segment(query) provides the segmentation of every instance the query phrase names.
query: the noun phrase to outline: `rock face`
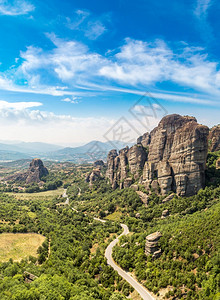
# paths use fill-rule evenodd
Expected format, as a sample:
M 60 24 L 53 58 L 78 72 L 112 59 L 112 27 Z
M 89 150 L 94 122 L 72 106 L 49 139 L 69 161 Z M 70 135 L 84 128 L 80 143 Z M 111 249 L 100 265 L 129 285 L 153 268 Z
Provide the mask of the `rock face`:
M 33 159 L 27 172 L 27 176 L 26 181 L 27 184 L 34 183 L 38 183 L 40 182 L 42 177 L 47 176 L 49 173 L 46 167 L 44 167 L 42 160 L 35 158 L 37 159 Z
M 141 191 L 136 191 L 136 192 L 139 196 L 141 200 L 145 205 L 146 207 L 148 205 L 149 197 L 146 193 L 144 193 Z
M 137 140 L 137 144 L 141 144 L 143 147 L 147 148 L 150 143 L 150 141 L 151 137 L 149 133 L 145 133 L 144 135 L 139 137 Z
M 153 258 L 158 258 L 161 254 L 161 250 L 159 246 L 159 240 L 162 236 L 163 235 L 159 232 L 154 232 L 146 237 L 145 249 L 145 253 L 148 257 L 148 255 L 152 255 Z
M 42 177 L 47 176 L 49 173 L 46 167 L 45 168 L 41 159 L 36 158 L 31 161 L 29 168 L 26 172 L 13 175 L 6 178 L 5 179 L 6 181 L 21 182 L 28 184 L 36 183 L 40 183 Z
M 133 182 L 139 180 L 140 183 L 144 185 L 146 189 L 152 189 L 164 195 L 171 191 L 183 196 L 189 196 L 194 194 L 205 185 L 205 166 L 208 148 L 208 137 L 209 131 L 208 127 L 198 124 L 194 117 L 182 116 L 175 114 L 164 117 L 156 128 L 149 133 L 144 134 L 143 136 L 138 138 L 138 144 L 130 148 L 124 148 L 118 154 L 116 150 L 109 151 L 107 162 L 107 170 L 106 175 L 112 185 L 113 189 L 119 186 L 123 188 L 128 177 L 132 178 Z
M 104 168 L 104 164 L 103 160 L 96 160 L 93 165 L 95 168 L 100 168 L 100 170 L 103 166 Z
M 94 169 L 93 171 L 89 173 L 86 177 L 86 180 L 84 180 L 88 183 L 89 183 L 90 186 L 92 186 L 94 181 L 95 181 L 101 177 L 101 174 L 100 169 Z
M 216 125 L 218 126 L 215 126 L 210 130 L 208 139 L 209 141 L 209 151 L 213 152 L 218 151 L 220 150 L 220 125 Z

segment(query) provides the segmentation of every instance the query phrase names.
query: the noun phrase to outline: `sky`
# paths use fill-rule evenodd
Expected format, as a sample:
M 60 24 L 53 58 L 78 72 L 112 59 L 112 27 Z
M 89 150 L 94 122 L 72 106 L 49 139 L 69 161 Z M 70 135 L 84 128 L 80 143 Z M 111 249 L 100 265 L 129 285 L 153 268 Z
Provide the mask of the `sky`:
M 216 0 L 134 0 L 113 0 L 109 1 L 97 0 L 37 0 L 0 0 L 0 140 L 20 140 L 28 142 L 38 141 L 64 145 L 79 145 L 94 140 L 105 141 L 115 139 L 130 140 L 145 132 L 153 129 L 164 115 L 175 113 L 195 116 L 199 122 L 210 127 L 219 123 L 220 107 L 220 30 L 220 2 Z

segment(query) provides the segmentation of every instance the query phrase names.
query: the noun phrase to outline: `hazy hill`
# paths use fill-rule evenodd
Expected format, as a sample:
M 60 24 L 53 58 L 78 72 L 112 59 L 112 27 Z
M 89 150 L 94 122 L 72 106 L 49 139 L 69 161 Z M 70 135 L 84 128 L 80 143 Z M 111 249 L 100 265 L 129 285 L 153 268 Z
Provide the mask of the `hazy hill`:
M 11 144 L 4 143 L 0 143 L 0 150 L 9 151 L 13 151 L 18 152 L 31 154 L 34 153 L 45 153 L 58 150 L 62 148 L 63 147 L 51 144 L 38 142 L 19 142 L 17 143 Z
M 24 159 L 31 159 L 37 157 L 48 160 L 65 161 L 69 161 L 77 163 L 87 162 L 91 162 L 97 159 L 101 159 L 106 160 L 108 152 L 113 148 L 120 149 L 126 146 L 123 142 L 118 141 L 104 142 L 96 141 L 92 141 L 82 146 L 76 147 L 67 147 L 63 148 L 60 146 L 51 144 L 36 142 L 18 142 L 14 143 L 4 141 L 4 143 L 0 143 L 0 161 L 10 161 Z M 128 146 L 132 146 L 129 143 Z

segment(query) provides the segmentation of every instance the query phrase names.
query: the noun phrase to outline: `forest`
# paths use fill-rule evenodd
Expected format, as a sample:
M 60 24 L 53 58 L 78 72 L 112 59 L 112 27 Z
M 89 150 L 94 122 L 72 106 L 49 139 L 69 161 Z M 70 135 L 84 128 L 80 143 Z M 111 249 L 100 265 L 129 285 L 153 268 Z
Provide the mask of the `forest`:
M 148 205 L 144 204 L 135 190 L 131 188 L 113 190 L 104 177 L 99 178 L 92 186 L 85 182 L 85 175 L 92 170 L 92 166 L 84 166 L 68 165 L 67 169 L 53 165 L 52 174 L 45 182 L 49 182 L 53 180 L 61 180 L 62 184 L 57 193 L 26 193 L 24 198 L 21 193 L 4 192 L 0 193 L 0 233 L 37 233 L 43 235 L 46 239 L 37 251 L 37 256 L 28 256 L 19 262 L 12 259 L 0 263 L 0 291 L 1 299 L 29 300 L 58 299 L 87 299 L 91 300 L 100 299 L 106 299 L 116 300 L 125 299 L 133 292 L 133 288 L 126 282 L 107 264 L 104 253 L 107 246 L 122 230 L 120 226 L 122 222 L 128 225 L 130 232 L 128 236 L 121 237 L 119 244 L 114 247 L 113 258 L 123 269 L 130 273 L 158 298 L 164 293 L 164 299 L 219 299 L 220 261 L 219 251 L 220 247 L 220 202 L 219 171 L 215 167 L 215 163 L 220 153 L 209 153 L 207 162 L 206 187 L 196 195 L 187 198 L 175 196 L 168 202 L 163 201 L 166 196 L 159 195 L 152 191 L 146 191 L 143 186 L 139 185 L 139 189 L 148 195 Z M 162 255 L 155 260 L 152 255 L 146 256 L 145 251 L 146 236 L 159 230 L 162 234 L 159 244 Z M 67 205 L 59 205 L 65 200 L 61 194 L 65 187 L 71 204 Z M 26 276 L 27 272 L 36 276 L 33 281 L 27 283 Z M 106 223 L 102 223 L 93 219 L 95 217 L 106 219 Z M 164 210 L 168 210 L 169 214 L 165 219 L 161 217 Z

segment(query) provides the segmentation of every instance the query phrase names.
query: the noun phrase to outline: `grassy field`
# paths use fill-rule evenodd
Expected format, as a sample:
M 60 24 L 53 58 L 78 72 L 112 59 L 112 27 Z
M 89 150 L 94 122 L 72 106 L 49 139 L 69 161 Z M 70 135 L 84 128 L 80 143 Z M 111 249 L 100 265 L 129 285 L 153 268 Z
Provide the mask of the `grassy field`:
M 29 256 L 37 256 L 37 250 L 40 245 L 44 242 L 45 238 L 44 236 L 38 234 L 32 233 L 22 234 L 24 233 L 15 233 L 17 234 L 9 233 L 4 233 L 0 234 L 0 261 L 3 261 L 1 262 L 7 261 L 11 258 L 15 261 L 20 261 L 20 260 Z
M 113 221 L 120 221 L 120 220 L 122 213 L 118 211 L 115 212 L 107 216 L 106 219 Z
M 64 190 L 65 189 L 61 188 L 60 189 L 48 191 L 36 193 L 7 193 L 8 195 L 12 195 L 18 199 L 21 200 L 27 200 L 31 198 L 32 199 L 42 199 L 54 197 L 58 196 L 63 194 Z

